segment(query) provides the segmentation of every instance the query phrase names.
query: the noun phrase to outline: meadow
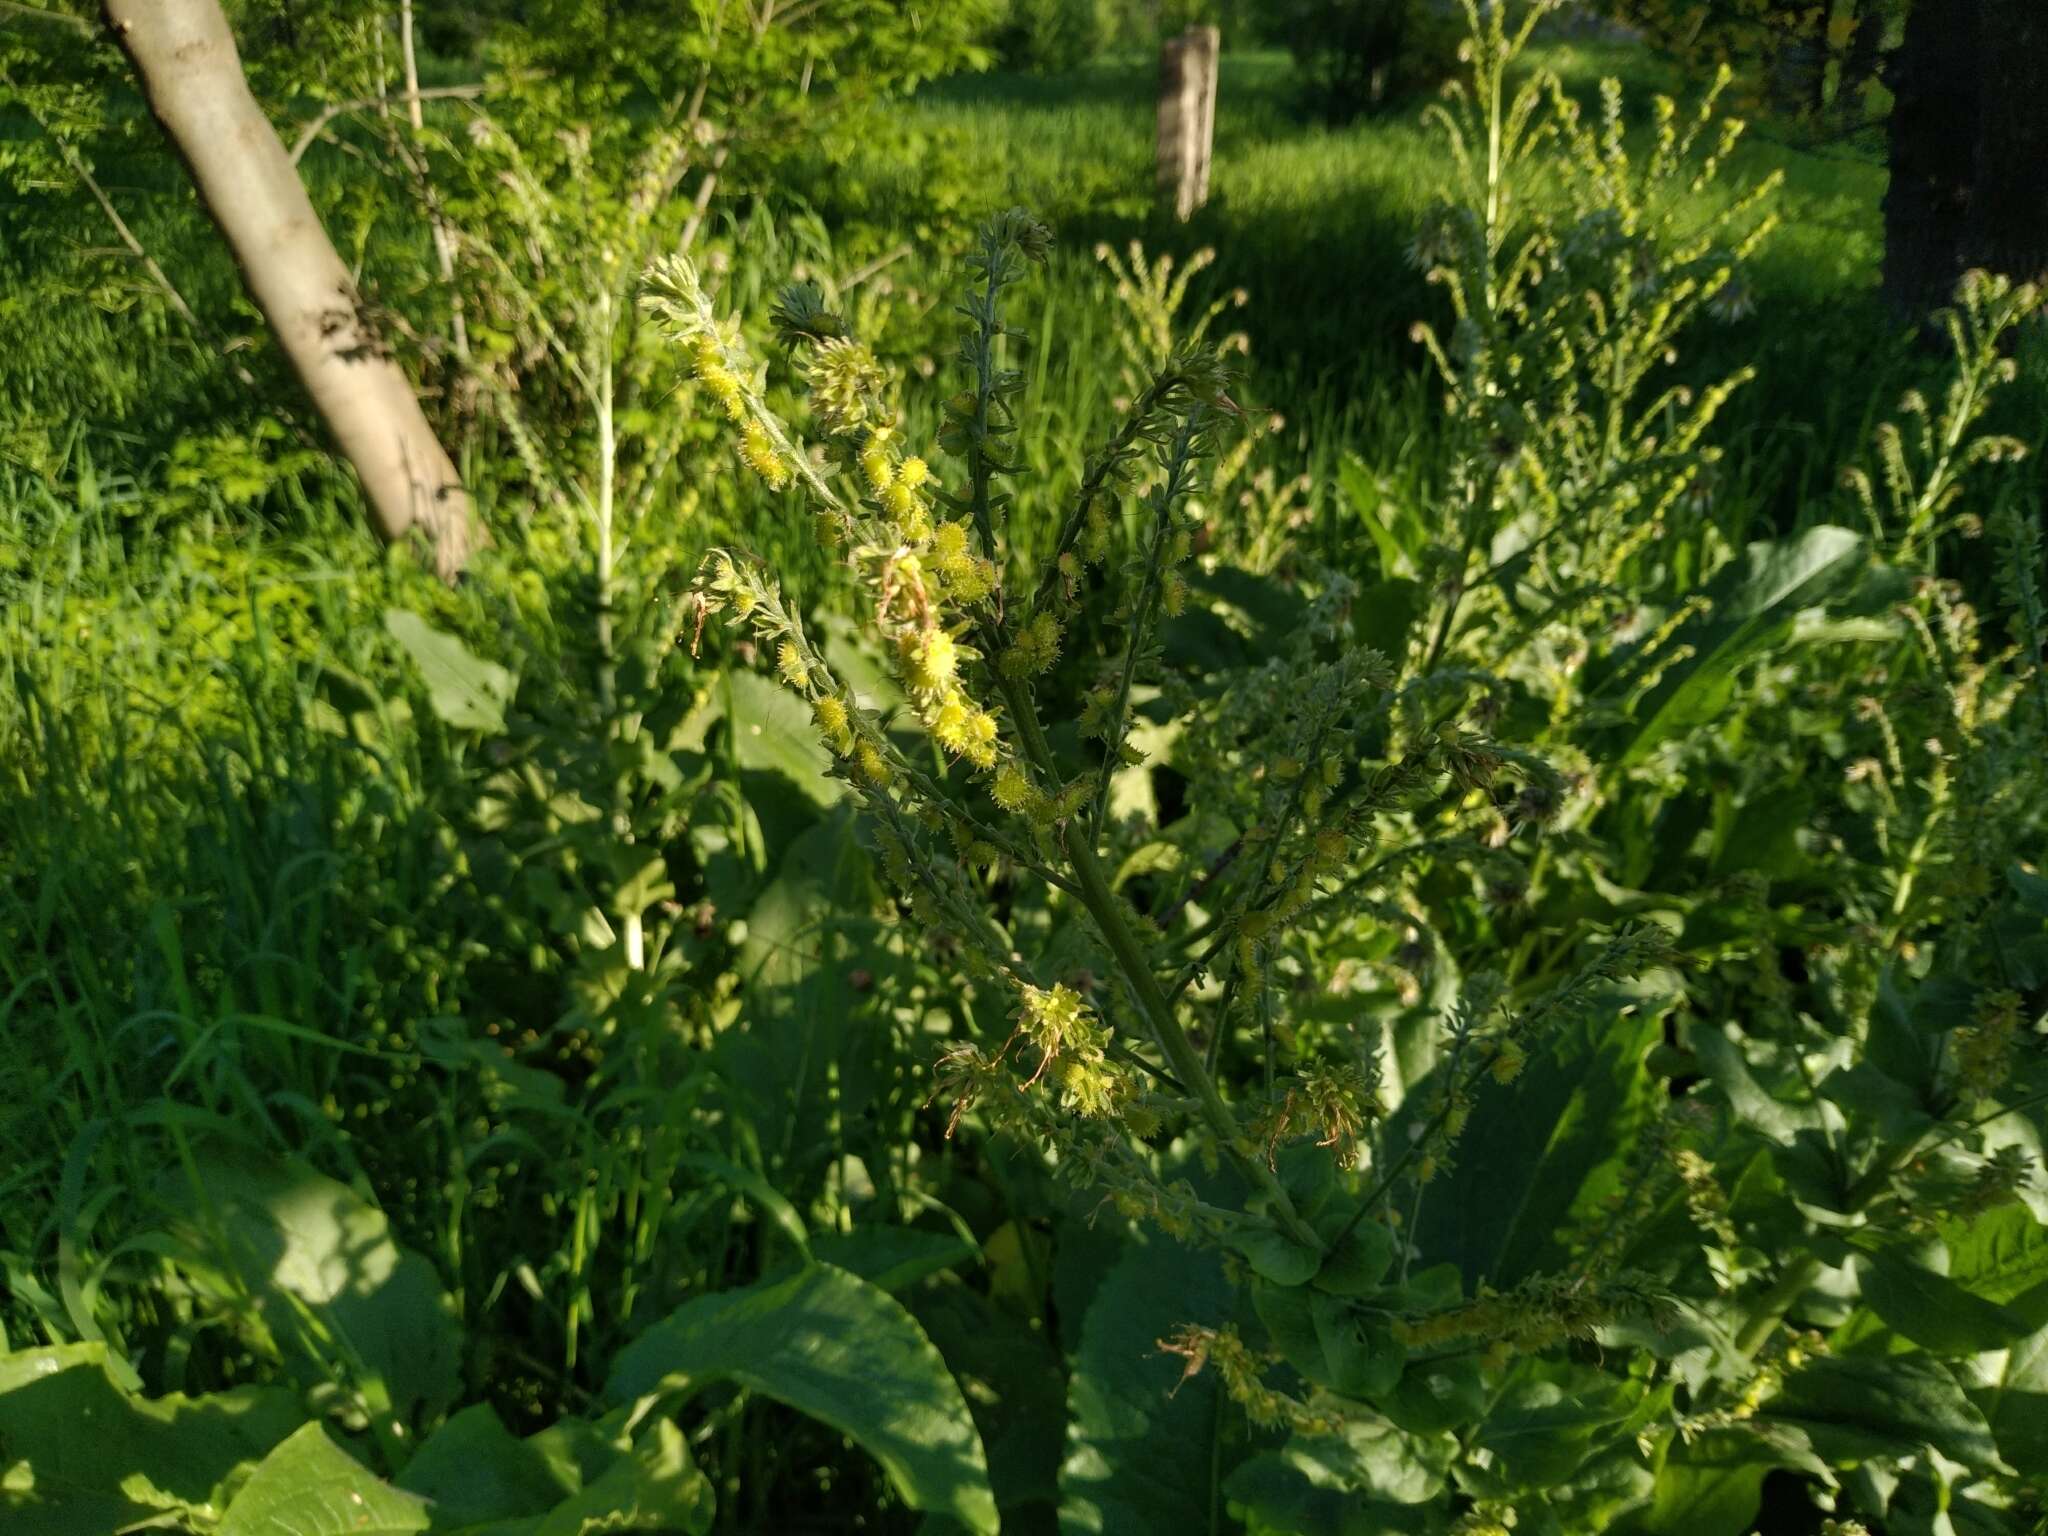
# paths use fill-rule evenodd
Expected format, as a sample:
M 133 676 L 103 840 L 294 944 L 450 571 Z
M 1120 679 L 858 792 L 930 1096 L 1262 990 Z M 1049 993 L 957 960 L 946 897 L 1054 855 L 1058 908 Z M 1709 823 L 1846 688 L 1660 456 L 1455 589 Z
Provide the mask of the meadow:
M 624 314 L 578 289 L 640 216 L 577 192 L 575 148 L 528 148 L 443 194 L 506 251 L 466 315 L 480 386 L 422 338 L 438 293 L 427 226 L 373 165 L 380 129 L 344 121 L 301 162 L 332 235 L 397 334 L 494 540 L 455 585 L 374 536 L 203 215 L 131 93 L 112 87 L 96 174 L 202 324 L 188 327 L 60 173 L 0 221 L 0 1516 L 8 1532 L 1147 1532 L 2040 1531 L 2048 1517 L 2048 1177 L 2041 1169 L 2048 947 L 2037 295 L 1987 280 L 1930 345 L 1880 303 L 1882 156 L 1763 122 L 1724 155 L 1679 136 L 1703 90 L 1637 45 L 1480 27 L 1463 143 L 1484 143 L 1488 79 L 1546 130 L 1475 173 L 1419 102 L 1339 127 L 1304 117 L 1285 52 L 1225 53 L 1210 203 L 1180 226 L 1154 204 L 1151 60 L 1131 53 L 1061 74 L 954 73 L 875 106 L 855 135 L 765 146 L 712 192 L 689 260 L 634 273 Z M 437 154 L 498 155 L 461 100 L 431 102 Z M 56 138 L 0 98 L 0 156 Z

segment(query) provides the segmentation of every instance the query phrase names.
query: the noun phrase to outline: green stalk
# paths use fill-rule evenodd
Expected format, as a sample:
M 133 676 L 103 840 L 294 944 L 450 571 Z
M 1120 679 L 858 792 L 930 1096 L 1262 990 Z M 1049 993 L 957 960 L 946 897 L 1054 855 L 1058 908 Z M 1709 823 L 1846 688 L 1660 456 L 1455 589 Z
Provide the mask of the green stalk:
M 1277 1223 L 1290 1239 L 1320 1253 L 1324 1245 L 1298 1213 L 1272 1170 L 1256 1158 L 1246 1156 L 1239 1145 L 1242 1132 L 1195 1047 L 1179 1023 L 1111 889 L 1094 850 L 1080 837 L 1068 836 L 1065 846 L 1082 902 L 1095 921 L 1176 1077 L 1194 1094 L 1202 1114 L 1224 1150 L 1254 1186 L 1271 1200 Z M 1050 782 L 1057 782 L 1056 767 L 1030 701 L 1017 682 L 1002 678 L 999 684 L 1033 765 Z

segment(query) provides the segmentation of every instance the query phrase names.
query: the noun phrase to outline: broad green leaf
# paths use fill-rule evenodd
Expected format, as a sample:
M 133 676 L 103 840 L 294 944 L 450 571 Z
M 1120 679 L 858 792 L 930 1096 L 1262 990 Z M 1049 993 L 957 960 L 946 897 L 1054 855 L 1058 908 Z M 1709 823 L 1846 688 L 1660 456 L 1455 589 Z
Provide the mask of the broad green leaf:
M 1937 1354 L 1958 1355 L 2002 1348 L 2032 1331 L 2025 1319 L 1891 1249 L 1864 1257 L 1858 1264 L 1863 1302 L 1893 1331 Z
M 693 1464 L 681 1430 L 669 1419 L 658 1419 L 636 1447 L 623 1453 L 585 1488 L 549 1512 L 532 1530 L 531 1536 L 595 1536 L 598 1532 L 658 1531 L 673 1536 L 700 1536 L 709 1529 L 716 1508 L 709 1482 Z
M 1680 627 L 1668 642 L 1669 653 L 1683 657 L 1668 668 L 1636 712 L 1641 724 L 1621 757 L 1625 764 L 1639 761 L 1664 740 L 1712 721 L 1729 703 L 1741 665 L 1790 630 L 1796 614 L 1832 598 L 1862 570 L 1868 558 L 1864 538 L 1847 529 L 1822 524 L 1785 539 L 1752 544 L 1709 582 L 1706 593 L 1713 606 L 1701 618 Z
M 1052 1528 L 1059 1499 L 1058 1480 L 1065 1433 L 1067 1380 L 1054 1339 L 1017 1311 L 964 1284 L 942 1282 L 915 1287 L 906 1301 L 963 1388 L 985 1448 L 991 1485 L 1005 1532 L 1042 1532 Z
M 1510 1087 L 1481 1086 L 1452 1170 L 1425 1185 L 1416 1239 L 1422 1253 L 1457 1263 L 1470 1286 L 1483 1280 L 1500 1288 L 1565 1260 L 1557 1236 L 1573 1213 L 1617 1190 L 1635 1137 L 1656 1116 L 1660 1090 L 1645 1068 L 1647 1053 L 1662 1039 L 1658 1008 L 1618 991 L 1589 1017 L 1564 1028 Z
M 1242 1226 L 1231 1233 L 1228 1240 L 1231 1247 L 1245 1258 L 1254 1272 L 1263 1279 L 1285 1286 L 1305 1285 L 1316 1275 L 1324 1260 L 1317 1251 L 1262 1223 Z
M 163 1508 L 203 1509 L 211 1504 L 219 1487 L 239 1466 L 259 1460 L 304 1421 L 294 1392 L 249 1386 L 197 1398 L 172 1395 L 150 1401 L 129 1395 L 113 1380 L 105 1345 L 89 1342 L 0 1355 L 0 1471 L 15 1467 L 0 1498 L 0 1527 L 11 1536 L 101 1536 Z
M 1391 1422 L 1365 1413 L 1347 1418 L 1336 1434 L 1320 1436 L 1297 1436 L 1286 1449 L 1291 1460 L 1316 1469 L 1319 1483 L 1326 1479 L 1369 1498 L 1401 1504 L 1421 1504 L 1432 1500 L 1444 1489 L 1448 1472 L 1460 1448 L 1450 1435 L 1418 1435 L 1402 1430 Z
M 724 681 L 730 695 L 727 725 L 732 734 L 734 753 L 742 770 L 781 774 L 820 808 L 831 805 L 847 793 L 844 783 L 827 775 L 832 758 L 820 739 L 809 709 L 790 691 L 755 673 L 734 670 Z
M 479 1404 L 454 1415 L 424 1443 L 396 1480 L 398 1487 L 425 1500 L 437 1532 L 536 1515 L 553 1509 L 577 1490 L 574 1468 L 563 1466 L 530 1441 L 521 1441 L 506 1430 L 493 1410 Z
M 1747 1536 L 1753 1529 L 1761 1502 L 1763 1481 L 1775 1469 L 1795 1470 L 1831 1484 L 1834 1480 L 1827 1466 L 1814 1453 L 1803 1432 L 1789 1425 L 1753 1421 L 1711 1431 L 1674 1445 L 1658 1472 L 1650 1505 L 1623 1522 L 1616 1536 Z
M 992 1533 L 998 1527 L 981 1444 L 964 1400 L 937 1351 L 908 1313 L 881 1289 L 829 1265 L 813 1265 L 781 1279 L 689 1302 L 626 1347 L 616 1361 L 606 1390 L 613 1403 L 626 1403 L 655 1393 L 691 1393 L 723 1379 L 774 1398 L 847 1434 L 876 1458 L 904 1498 L 915 1508 L 952 1516 L 976 1532 Z
M 1248 1529 L 1262 1536 L 1420 1536 L 1435 1536 L 1449 1527 L 1444 1515 L 1426 1505 L 1401 1503 L 1361 1495 L 1329 1480 L 1327 1471 L 1290 1450 L 1257 1454 L 1234 1468 L 1223 1487 L 1232 1508 L 1246 1516 Z
M 223 1266 L 231 1280 L 254 1299 L 255 1312 L 310 1384 L 326 1380 L 329 1362 L 353 1380 L 373 1412 L 428 1419 L 453 1402 L 461 1386 L 461 1329 L 431 1264 L 396 1244 L 384 1214 L 347 1187 L 299 1163 L 268 1164 L 211 1154 L 197 1163 L 201 1188 L 195 1192 L 181 1175 L 171 1181 L 168 1196 L 186 1207 L 185 1239 L 197 1256 Z
M 1376 1399 L 1376 1404 L 1393 1422 L 1411 1433 L 1428 1434 L 1463 1428 L 1476 1422 L 1486 1413 L 1487 1391 L 1480 1361 L 1470 1353 L 1431 1360 L 1409 1360 L 1396 1386 Z
M 425 1502 L 382 1481 L 335 1443 L 318 1422 L 304 1425 L 260 1462 L 227 1508 L 218 1536 L 405 1536 L 426 1530 L 430 1522 Z
M 1413 579 L 1419 575 L 1418 558 L 1429 541 L 1428 531 L 1412 506 L 1390 498 L 1382 484 L 1355 454 L 1346 454 L 1339 463 L 1337 479 L 1347 501 L 1372 541 L 1380 561 L 1383 578 Z
M 1232 1292 L 1215 1257 L 1159 1238 L 1131 1248 L 1100 1285 L 1083 1323 L 1069 1383 L 1067 1449 L 1061 1473 L 1060 1532 L 1065 1536 L 1181 1536 L 1213 1529 L 1219 1511 L 1207 1471 L 1230 1416 L 1211 1370 L 1184 1381 L 1184 1361 L 1160 1350 L 1158 1342 L 1183 1325 L 1213 1326 L 1228 1319 Z
M 812 1253 L 817 1259 L 846 1270 L 894 1294 L 977 1256 L 979 1247 L 961 1235 L 890 1225 L 864 1224 L 848 1232 L 820 1233 L 811 1240 Z
M 1872 1456 L 1908 1454 L 1930 1446 L 1952 1460 L 1981 1471 L 2008 1471 L 1984 1417 L 1948 1370 L 1929 1356 L 1911 1355 L 1820 1357 L 1790 1376 L 1767 1410 L 1770 1419 L 1803 1429 L 1821 1456 L 1833 1464 Z
M 2013 1345 L 1996 1367 L 1991 1383 L 1971 1391 L 1971 1399 L 1987 1418 L 2001 1454 L 2014 1466 L 2027 1469 L 2048 1468 L 2048 1326 Z
M 2025 1206 L 2015 1203 L 1982 1212 L 1965 1223 L 1951 1222 L 1941 1232 L 1949 1252 L 1948 1277 L 1977 1296 L 2002 1305 L 2040 1296 L 2040 1288 L 2048 1283 L 2048 1230 Z M 2048 1317 L 2021 1313 L 2034 1328 L 2048 1323 Z
M 497 733 L 505 728 L 505 712 L 516 687 L 516 677 L 504 667 L 475 655 L 460 639 L 435 628 L 418 613 L 396 608 L 384 611 L 384 626 L 417 666 L 426 685 L 430 706 L 443 722 L 458 729 Z
M 1356 1223 L 1325 1255 L 1313 1281 L 1316 1289 L 1340 1296 L 1359 1296 L 1379 1285 L 1386 1276 L 1396 1254 L 1396 1243 L 1389 1229 L 1378 1221 L 1367 1219 Z
M 1498 1393 L 1474 1439 L 1498 1458 L 1498 1473 L 1510 1487 L 1545 1488 L 1566 1481 L 1605 1441 L 1633 1438 L 1627 1427 L 1646 1397 L 1642 1385 L 1569 1364 L 1525 1359 Z

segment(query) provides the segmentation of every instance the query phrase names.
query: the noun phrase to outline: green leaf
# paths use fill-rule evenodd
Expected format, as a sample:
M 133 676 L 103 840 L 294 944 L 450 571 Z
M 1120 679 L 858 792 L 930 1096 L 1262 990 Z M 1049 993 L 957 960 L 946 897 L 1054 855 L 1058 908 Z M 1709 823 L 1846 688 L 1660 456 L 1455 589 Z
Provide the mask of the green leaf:
M 1261 1222 L 1246 1225 L 1233 1231 L 1228 1238 L 1230 1246 L 1248 1261 L 1255 1274 L 1282 1287 L 1305 1285 L 1316 1275 L 1323 1262 L 1322 1254 Z
M 505 712 L 516 687 L 516 677 L 504 667 L 474 655 L 460 639 L 432 626 L 419 613 L 396 608 L 384 611 L 384 626 L 422 673 L 432 710 L 447 726 L 496 734 L 505 728 Z
M 1050 1332 L 1014 1309 L 962 1284 L 942 1282 L 918 1287 L 907 1302 L 962 1385 L 985 1449 L 991 1485 L 1005 1532 L 1043 1532 L 1052 1528 L 1058 1503 L 1058 1478 L 1066 1425 L 1067 1377 Z
M 2037 1316 L 2021 1309 L 2028 1304 L 2021 1299 L 2036 1296 L 2048 1281 L 2048 1230 L 2025 1206 L 2015 1203 L 1982 1212 L 1965 1223 L 1952 1222 L 1941 1230 L 1949 1255 L 1948 1277 L 1977 1296 L 1999 1304 L 2020 1303 L 2015 1308 L 2033 1328 L 2048 1324 L 2048 1315 Z
M 2048 1468 L 2048 1326 L 2012 1346 L 1995 1370 L 1989 1383 L 1970 1392 L 1972 1401 L 1985 1414 L 2002 1456 L 2018 1468 Z
M 852 1231 L 821 1233 L 810 1241 L 815 1258 L 848 1271 L 894 1294 L 979 1255 L 979 1247 L 964 1236 L 899 1226 L 869 1224 L 856 1227 Z
M 1939 1355 L 1960 1355 L 2001 1348 L 2033 1331 L 2027 1321 L 2008 1309 L 1978 1296 L 1956 1281 L 1915 1263 L 1896 1250 L 1887 1250 L 1859 1259 L 1862 1299 L 1885 1324 L 1904 1337 Z
M 1453 1168 L 1426 1186 L 1414 1239 L 1423 1253 L 1457 1262 L 1470 1286 L 1484 1280 L 1500 1288 L 1565 1260 L 1558 1236 L 1576 1211 L 1618 1190 L 1635 1138 L 1656 1116 L 1660 1091 L 1644 1065 L 1648 1054 L 1662 1037 L 1657 1009 L 1616 990 L 1606 1006 L 1561 1031 L 1509 1088 L 1482 1086 Z
M 1499 1458 L 1498 1472 L 1511 1484 L 1540 1489 L 1564 1482 L 1608 1439 L 1615 1438 L 1644 1400 L 1641 1383 L 1621 1381 L 1594 1370 L 1563 1363 L 1525 1360 L 1501 1389 L 1475 1439 Z
M 709 1529 L 715 1512 L 714 1497 L 707 1478 L 693 1465 L 681 1430 L 671 1420 L 657 1419 L 638 1445 L 620 1456 L 585 1488 L 549 1512 L 532 1530 L 531 1536 L 593 1536 L 599 1532 L 642 1531 L 667 1533 L 671 1536 L 700 1536 Z
M 1984 1416 L 1965 1395 L 1952 1374 L 1930 1356 L 1908 1355 L 1822 1357 L 1810 1361 L 1791 1377 L 1767 1409 L 1770 1419 L 1803 1429 L 1822 1458 L 1837 1464 L 1874 1456 L 1909 1454 L 1928 1446 L 1965 1465 L 1983 1471 L 2008 1472 Z
M 708 1176 L 745 1194 L 763 1217 L 772 1222 L 808 1262 L 812 1255 L 810 1237 L 801 1216 L 792 1204 L 764 1178 L 725 1159 L 706 1154 L 684 1153 L 674 1158 L 677 1164 Z
M 198 1398 L 173 1395 L 149 1401 L 129 1395 L 114 1381 L 105 1345 L 87 1342 L 0 1355 L 0 1470 L 25 1466 L 27 1474 L 10 1473 L 0 1500 L 0 1525 L 12 1536 L 105 1536 L 161 1508 L 204 1508 L 238 1467 L 260 1459 L 304 1421 L 294 1392 L 249 1386 Z
M 1486 1413 L 1487 1393 L 1480 1360 L 1470 1354 L 1431 1360 L 1410 1360 L 1394 1388 L 1377 1399 L 1375 1404 L 1396 1424 L 1412 1433 L 1429 1434 L 1466 1427 L 1480 1420 Z
M 1233 1508 L 1250 1517 L 1249 1529 L 1262 1534 L 1283 1532 L 1290 1536 L 1433 1536 L 1448 1529 L 1441 1514 L 1424 1505 L 1399 1503 L 1360 1495 L 1327 1481 L 1322 1469 L 1289 1451 L 1256 1454 L 1234 1469 L 1223 1486 Z
M 429 1419 L 455 1400 L 461 1385 L 462 1332 L 431 1263 L 396 1244 L 383 1213 L 341 1184 L 299 1163 L 266 1164 L 213 1153 L 197 1161 L 198 1190 L 178 1177 L 167 1192 L 188 1211 L 182 1232 L 195 1257 L 225 1267 L 229 1300 L 245 1289 L 265 1326 L 287 1351 L 287 1360 L 311 1386 L 327 1381 L 330 1361 L 349 1375 L 374 1413 Z
M 1348 1299 L 1326 1294 L 1315 1294 L 1309 1308 L 1327 1372 L 1327 1385 L 1348 1396 L 1371 1398 L 1391 1390 L 1400 1378 L 1407 1358 L 1383 1313 L 1358 1307 Z
M 335 1444 L 321 1424 L 309 1422 L 278 1446 L 256 1467 L 228 1507 L 219 1528 L 219 1536 L 405 1536 L 426 1530 L 430 1523 L 425 1501 L 389 1486 Z
M 1710 1430 L 1689 1442 L 1676 1443 L 1657 1475 L 1650 1506 L 1623 1523 L 1616 1536 L 1749 1536 L 1761 1505 L 1764 1479 L 1774 1470 L 1790 1468 L 1832 1486 L 1833 1472 L 1814 1453 L 1803 1432 L 1792 1426 L 1753 1420 L 1733 1427 Z
M 1068 1398 L 1067 1450 L 1061 1474 L 1060 1530 L 1063 1536 L 1177 1536 L 1212 1530 L 1218 1513 L 1207 1472 L 1228 1414 L 1212 1370 L 1183 1381 L 1183 1361 L 1160 1350 L 1157 1343 L 1183 1325 L 1213 1326 L 1228 1319 L 1232 1292 L 1215 1257 L 1162 1239 L 1132 1247 L 1104 1280 L 1089 1307 L 1073 1359 Z
M 1409 504 L 1391 499 L 1383 485 L 1355 454 L 1346 454 L 1339 463 L 1338 480 L 1345 497 L 1372 541 L 1379 558 L 1382 576 L 1391 579 L 1413 579 L 1419 575 L 1418 557 L 1429 542 L 1428 530 L 1418 512 Z
M 506 1430 L 493 1410 L 480 1404 L 454 1415 L 424 1443 L 396 1480 L 398 1487 L 427 1501 L 435 1530 L 448 1530 L 540 1514 L 554 1508 L 577 1490 L 575 1470 L 558 1464 L 532 1442 L 519 1440 Z
M 1378 1286 L 1385 1277 L 1396 1254 L 1395 1241 L 1390 1231 L 1378 1221 L 1363 1220 L 1353 1227 L 1325 1256 L 1312 1281 L 1316 1289 L 1340 1296 L 1359 1296 Z
M 727 723 L 733 737 L 733 749 L 741 770 L 779 774 L 820 807 L 829 807 L 847 793 L 845 783 L 827 775 L 832 758 L 820 740 L 809 710 L 792 692 L 753 672 L 734 671 L 724 680 L 731 693 Z
M 1732 562 L 1710 581 L 1705 593 L 1713 604 L 1706 614 L 1682 626 L 1667 642 L 1667 654 L 1684 655 L 1668 669 L 1636 711 L 1641 723 L 1621 757 L 1625 764 L 1637 763 L 1661 742 L 1714 720 L 1731 700 L 1740 666 L 1788 632 L 1797 614 L 1834 596 L 1864 568 L 1867 558 L 1864 538 L 1848 529 L 1821 524 L 1784 540 L 1749 544 L 1742 560 Z
M 626 1403 L 655 1393 L 691 1393 L 722 1379 L 777 1399 L 847 1434 L 876 1458 L 904 1498 L 918 1509 L 950 1515 L 977 1532 L 994 1533 L 997 1523 L 981 1444 L 964 1400 L 933 1345 L 906 1311 L 883 1290 L 830 1265 L 813 1265 L 784 1278 L 689 1302 L 626 1347 L 616 1360 L 606 1391 L 613 1402 Z

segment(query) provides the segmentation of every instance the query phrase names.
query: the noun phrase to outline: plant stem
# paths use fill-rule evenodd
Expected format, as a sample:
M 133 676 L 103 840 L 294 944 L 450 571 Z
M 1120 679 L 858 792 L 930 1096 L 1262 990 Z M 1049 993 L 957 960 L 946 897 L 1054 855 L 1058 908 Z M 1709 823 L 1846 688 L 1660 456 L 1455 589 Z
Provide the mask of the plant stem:
M 1818 1276 L 1824 1266 L 1817 1256 L 1807 1253 L 1795 1261 L 1760 1299 L 1735 1339 L 1737 1350 L 1745 1359 L 1752 1357 Z
M 1064 840 L 1081 901 L 1098 927 L 1176 1078 L 1193 1094 L 1224 1152 L 1272 1203 L 1276 1224 L 1294 1241 L 1320 1253 L 1324 1245 L 1301 1218 L 1272 1170 L 1240 1148 L 1241 1130 L 1198 1052 L 1178 1021 L 1108 883 L 1095 852 L 1081 836 Z M 1057 781 L 1057 769 L 1030 700 L 1019 683 L 1005 677 L 998 682 L 1031 762 L 1048 781 Z

